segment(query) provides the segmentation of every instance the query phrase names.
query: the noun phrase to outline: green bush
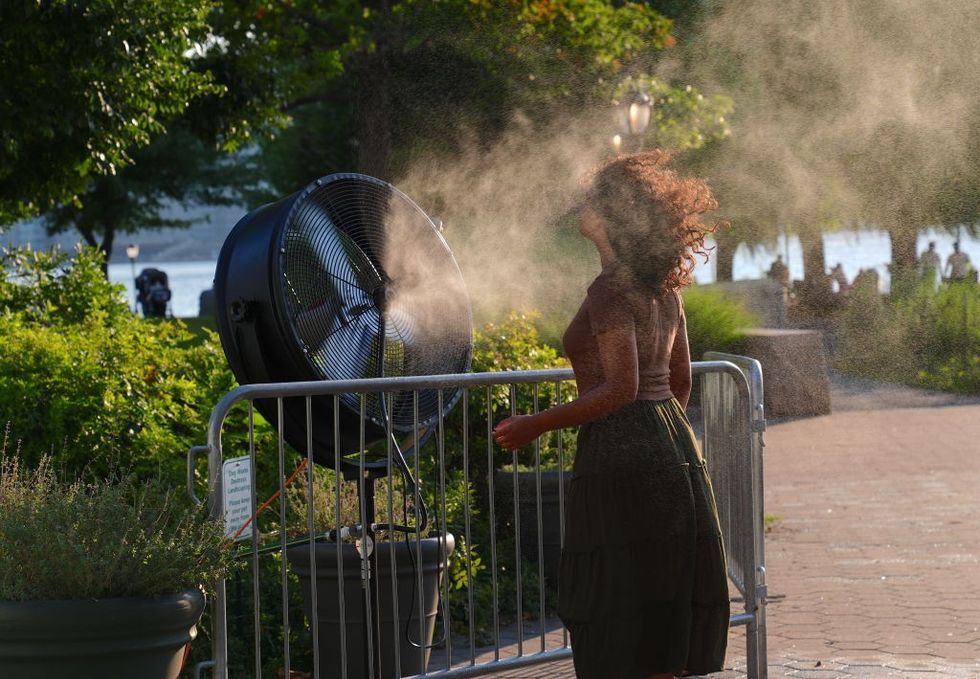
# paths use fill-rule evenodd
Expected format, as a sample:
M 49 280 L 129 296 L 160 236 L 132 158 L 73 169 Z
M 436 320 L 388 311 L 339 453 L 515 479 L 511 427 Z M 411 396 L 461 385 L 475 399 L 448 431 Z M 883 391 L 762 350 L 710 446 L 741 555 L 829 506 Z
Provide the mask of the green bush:
M 568 360 L 559 353 L 558 349 L 542 341 L 536 323 L 539 318 L 538 312 L 512 312 L 502 322 L 486 324 L 474 332 L 472 372 L 493 372 L 525 370 L 540 370 L 570 367 Z M 469 438 L 471 462 L 480 465 L 480 473 L 486 472 L 487 430 L 488 418 L 492 426 L 509 416 L 512 410 L 520 415 L 534 412 L 535 390 L 530 386 L 517 385 L 513 393 L 506 385 L 490 389 L 489 413 L 486 389 L 472 389 L 469 400 Z M 462 464 L 462 408 L 458 407 L 446 420 L 448 467 L 460 468 Z M 561 384 L 560 394 L 554 383 L 542 383 L 537 390 L 538 409 L 542 410 L 572 400 L 577 394 L 574 381 Z M 545 468 L 555 468 L 557 464 L 557 435 L 553 432 L 542 436 L 539 449 L 541 465 Z M 535 463 L 533 446 L 515 452 L 519 466 L 530 467 Z M 562 438 L 566 453 L 574 456 L 574 432 L 565 431 Z M 513 454 L 497 452 L 509 458 Z M 569 464 L 574 457 L 568 457 L 565 461 Z
M 980 393 L 980 286 L 969 281 L 935 287 L 930 284 L 922 284 L 901 297 L 887 300 L 871 289 L 858 289 L 852 292 L 848 306 L 842 316 L 838 334 L 838 347 L 835 363 L 840 370 L 861 376 L 962 393 Z
M 0 264 L 6 276 L 0 278 L 0 312 L 18 314 L 26 323 L 57 327 L 96 321 L 109 326 L 122 321 L 131 315 L 123 295 L 124 287 L 108 283 L 102 271 L 102 254 L 96 248 L 78 248 L 73 259 L 60 250 L 36 251 L 26 247 L 0 250 Z
M 184 493 L 162 481 L 136 484 L 133 477 L 108 478 L 92 483 L 59 481 L 50 458 L 43 457 L 34 469 L 24 468 L 16 457 L 6 455 L 6 438 L 0 452 L 0 601 L 87 599 L 171 594 L 212 583 L 229 572 L 234 560 L 224 545 L 222 525 L 208 518 L 205 508 L 192 506 Z
M 706 351 L 731 352 L 745 336 L 745 330 L 755 324 L 755 317 L 737 301 L 718 290 L 692 285 L 684 290 L 683 294 L 691 359 L 698 361 Z
M 951 356 L 931 370 L 919 370 L 917 383 L 924 387 L 938 390 L 972 394 L 980 394 L 980 352 L 967 356 Z
M 35 464 L 47 453 L 65 473 L 101 476 L 116 465 L 141 477 L 159 475 L 176 480 L 184 478 L 186 449 L 203 441 L 211 407 L 236 384 L 213 332 L 200 341 L 179 321 L 145 321 L 131 314 L 124 300 L 121 286 L 109 285 L 101 271 L 101 258 L 94 250 L 81 249 L 73 259 L 62 253 L 38 253 L 25 250 L 4 251 L 3 264 L 10 277 L 0 282 L 0 406 L 0 415 L 23 439 L 21 453 L 26 463 Z

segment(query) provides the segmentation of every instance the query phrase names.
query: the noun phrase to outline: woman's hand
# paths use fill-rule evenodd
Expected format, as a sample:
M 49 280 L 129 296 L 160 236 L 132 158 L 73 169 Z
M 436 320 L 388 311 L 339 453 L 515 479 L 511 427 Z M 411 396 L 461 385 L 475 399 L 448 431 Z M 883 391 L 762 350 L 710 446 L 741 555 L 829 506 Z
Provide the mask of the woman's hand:
M 523 415 L 508 417 L 497 425 L 493 432 L 493 439 L 500 446 L 506 449 L 514 449 L 527 445 L 536 439 L 542 432 L 537 423 L 535 416 Z

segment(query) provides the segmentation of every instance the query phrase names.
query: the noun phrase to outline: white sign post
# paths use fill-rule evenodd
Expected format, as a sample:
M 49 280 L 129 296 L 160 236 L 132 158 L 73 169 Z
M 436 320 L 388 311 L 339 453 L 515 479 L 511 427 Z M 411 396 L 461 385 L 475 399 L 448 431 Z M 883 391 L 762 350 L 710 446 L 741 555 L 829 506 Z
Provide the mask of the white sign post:
M 254 513 L 254 504 L 251 491 L 251 461 L 249 456 L 229 459 L 224 461 L 222 467 L 223 511 L 226 538 L 231 539 L 247 523 Z M 254 533 L 254 522 L 237 536 L 236 541 L 246 540 L 252 538 Z

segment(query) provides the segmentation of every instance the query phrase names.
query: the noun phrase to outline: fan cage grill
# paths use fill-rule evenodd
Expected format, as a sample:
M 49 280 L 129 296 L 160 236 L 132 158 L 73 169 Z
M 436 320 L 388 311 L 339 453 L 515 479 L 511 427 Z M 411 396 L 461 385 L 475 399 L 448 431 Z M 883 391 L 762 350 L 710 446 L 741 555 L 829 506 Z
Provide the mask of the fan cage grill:
M 293 205 L 280 236 L 278 266 L 286 321 L 314 375 L 321 379 L 338 380 L 469 372 L 471 356 L 472 322 L 462 277 L 450 250 L 430 219 L 413 201 L 386 182 L 361 175 L 334 175 L 312 185 Z M 392 429 L 403 432 L 430 425 L 440 416 L 437 390 L 420 390 L 417 419 L 413 392 L 394 392 L 390 404 L 379 394 L 366 395 L 365 417 L 384 427 L 386 406 L 392 410 Z M 346 408 L 360 413 L 361 395 L 345 394 L 339 398 Z M 443 411 L 450 409 L 462 394 L 458 389 L 443 393 Z

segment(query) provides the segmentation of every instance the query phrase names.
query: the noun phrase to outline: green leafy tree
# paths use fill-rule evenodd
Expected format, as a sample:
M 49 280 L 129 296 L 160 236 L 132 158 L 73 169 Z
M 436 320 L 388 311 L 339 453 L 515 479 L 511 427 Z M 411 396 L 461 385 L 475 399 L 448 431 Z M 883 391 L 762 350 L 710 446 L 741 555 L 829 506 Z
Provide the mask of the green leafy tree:
M 308 91 L 286 104 L 294 125 L 276 138 L 265 140 L 257 163 L 263 176 L 269 179 L 263 199 L 294 191 L 319 173 L 352 168 L 387 179 L 399 178 L 413 160 L 423 157 L 451 158 L 465 147 L 492 145 L 511 123 L 517 110 L 534 125 L 544 125 L 562 115 L 607 110 L 628 76 L 635 76 L 629 83 L 646 85 L 658 100 L 647 141 L 683 149 L 724 133 L 724 118 L 731 104 L 648 76 L 660 53 L 674 43 L 670 20 L 643 3 L 600 0 L 543 0 L 527 2 L 404 0 L 400 2 L 329 3 L 308 1 L 273 6 L 256 25 L 272 41 L 288 35 L 309 55 L 329 55 L 329 69 L 309 69 Z
M 600 0 L 540 0 L 533 2 L 451 1 L 415 0 L 389 4 L 372 14 L 363 46 L 348 57 L 349 71 L 359 84 L 355 112 L 359 167 L 370 174 L 392 178 L 419 147 L 452 150 L 473 130 L 486 142 L 501 130 L 515 108 L 540 122 L 571 106 L 588 106 L 605 93 L 598 82 L 623 71 L 623 61 L 641 61 L 670 42 L 670 21 L 644 5 L 630 2 L 617 6 Z
M 3 3 L 0 26 L 0 146 L 0 224 L 32 216 L 59 203 L 75 203 L 91 176 L 110 175 L 132 162 L 132 151 L 148 145 L 153 137 L 164 130 L 167 121 L 181 114 L 192 100 L 221 91 L 210 74 L 193 70 L 185 54 L 195 43 L 206 39 L 210 0 L 94 0 L 84 3 L 62 0 L 46 2 Z
M 134 3 L 127 0 L 103 0 L 93 3 L 52 2 L 22 11 L 9 9 L 0 30 L 0 49 L 13 53 L 0 80 L 6 96 L 0 118 L 6 137 L 0 157 L 0 224 L 42 212 L 49 234 L 77 230 L 88 245 L 101 248 L 108 260 L 116 235 L 140 229 L 187 226 L 191 221 L 162 217 L 165 208 L 195 204 L 228 204 L 240 200 L 247 184 L 256 181 L 246 154 L 241 160 L 229 155 L 286 124 L 287 100 L 305 75 L 290 64 L 297 59 L 287 35 L 272 41 L 254 25 L 263 16 L 263 4 L 186 0 L 176 3 Z M 34 90 L 38 82 L 52 82 L 41 101 Z M 313 58 L 312 63 L 326 75 L 328 59 Z
M 149 228 L 186 227 L 193 223 L 192 219 L 164 216 L 166 209 L 180 206 L 187 208 L 196 205 L 229 205 L 237 202 L 238 190 L 253 179 L 247 167 L 182 126 L 174 126 L 166 133 L 157 137 L 151 144 L 132 153 L 132 163 L 113 174 L 92 177 L 74 202 L 60 204 L 44 214 L 43 221 L 49 234 L 77 231 L 87 245 L 103 251 L 103 269 L 110 258 L 117 236 Z
M 77 228 L 86 242 L 110 253 L 116 235 L 144 227 L 179 226 L 187 222 L 160 218 L 161 207 L 176 204 L 266 200 L 296 189 L 320 173 L 353 168 L 392 179 L 419 153 L 450 155 L 473 141 L 490 145 L 519 110 L 541 124 L 564 112 L 607 106 L 623 76 L 648 71 L 661 51 L 673 44 L 671 21 L 644 3 L 597 0 L 539 0 L 531 3 L 458 0 L 414 0 L 367 2 L 324 0 L 225 2 L 195 4 L 192 18 L 187 0 L 157 20 L 169 20 L 167 34 L 182 38 L 154 43 L 155 56 L 197 89 L 169 87 L 165 99 L 139 100 L 155 107 L 139 135 L 115 136 L 112 128 L 95 119 L 93 136 L 108 137 L 116 154 L 77 175 L 77 161 L 50 186 L 58 188 L 38 203 L 36 189 L 11 186 L 11 199 L 22 207 L 0 217 L 1 222 L 54 207 L 45 218 L 51 233 Z M 41 42 L 51 43 L 45 68 L 57 74 L 66 52 L 90 54 L 73 73 L 76 90 L 90 88 L 122 52 L 147 44 L 126 37 L 144 7 L 120 0 L 104 0 L 83 11 L 71 4 L 54 3 L 16 17 Z M 680 147 L 699 144 L 717 133 L 719 114 L 727 104 L 647 78 L 661 96 L 650 141 Z M 75 44 L 72 36 L 96 33 L 120 37 L 119 50 L 100 53 Z M 56 177 L 44 155 L 19 156 L 38 175 Z M 258 141 L 262 153 L 242 152 L 232 164 L 214 154 L 214 148 L 227 152 Z M 132 68 L 116 79 L 141 78 L 136 92 L 163 86 Z M 29 117 L 22 99 L 10 98 L 10 113 L 23 128 Z M 50 7 L 60 8 L 64 26 L 53 27 Z M 55 135 L 50 145 L 69 149 L 68 137 Z M 140 36 L 158 25 L 142 22 Z M 4 44 L 16 49 L 15 36 Z M 52 121 L 59 111 L 48 108 Z
M 739 244 L 773 243 L 782 230 L 797 232 L 802 243 L 805 283 L 818 287 L 826 278 L 822 232 L 840 221 L 844 207 L 837 204 L 843 182 L 826 156 L 830 139 L 816 138 L 825 130 L 812 124 L 814 116 L 825 108 L 828 101 L 838 101 L 847 93 L 844 84 L 831 76 L 835 71 L 807 34 L 784 29 L 787 18 L 755 5 L 746 9 L 752 17 L 738 15 L 736 8 L 717 5 L 707 11 L 700 28 L 678 52 L 679 59 L 694 82 L 717 82 L 739 102 L 731 117 L 732 135 L 709 143 L 705 149 L 686 159 L 690 167 L 707 177 L 721 205 L 720 215 L 730 221 L 732 227 L 717 234 L 718 280 L 731 280 L 733 256 Z M 798 21 L 805 24 L 819 12 L 801 6 L 793 11 Z

